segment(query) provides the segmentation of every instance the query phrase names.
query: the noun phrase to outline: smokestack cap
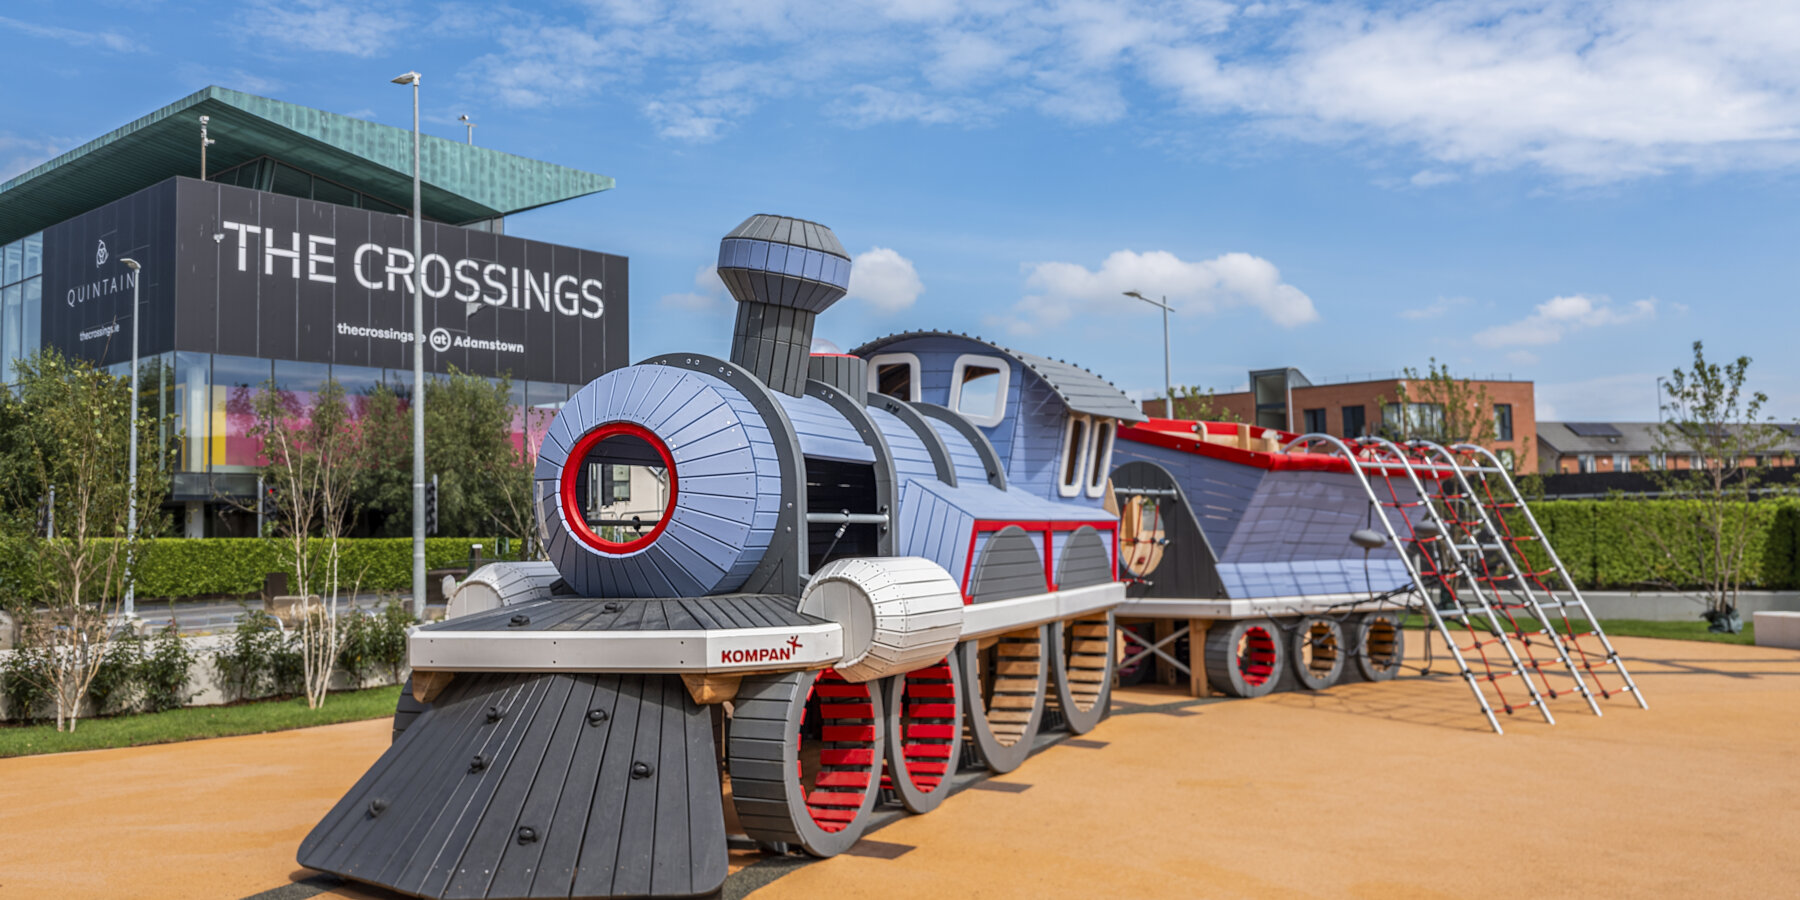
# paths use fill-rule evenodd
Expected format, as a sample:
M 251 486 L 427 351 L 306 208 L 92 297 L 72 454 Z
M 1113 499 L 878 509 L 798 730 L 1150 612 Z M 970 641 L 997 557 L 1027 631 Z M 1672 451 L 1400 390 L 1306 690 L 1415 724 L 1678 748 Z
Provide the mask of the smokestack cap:
M 796 218 L 759 214 L 746 219 L 721 241 L 717 272 L 734 298 L 741 303 L 759 303 L 819 313 L 843 296 L 847 290 L 851 265 L 850 258 L 833 232 L 825 226 Z

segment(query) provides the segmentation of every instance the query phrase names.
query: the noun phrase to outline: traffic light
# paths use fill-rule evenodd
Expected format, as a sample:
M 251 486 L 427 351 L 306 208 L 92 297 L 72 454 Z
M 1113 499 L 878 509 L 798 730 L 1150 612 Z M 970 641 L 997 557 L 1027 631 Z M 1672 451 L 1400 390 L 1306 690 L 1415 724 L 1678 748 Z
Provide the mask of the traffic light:
M 265 520 L 273 521 L 278 519 L 282 514 L 276 489 L 270 486 L 264 486 L 260 501 L 260 511 Z
M 437 534 L 439 525 L 438 488 L 438 477 L 434 474 L 431 480 L 425 487 L 425 522 L 427 534 Z

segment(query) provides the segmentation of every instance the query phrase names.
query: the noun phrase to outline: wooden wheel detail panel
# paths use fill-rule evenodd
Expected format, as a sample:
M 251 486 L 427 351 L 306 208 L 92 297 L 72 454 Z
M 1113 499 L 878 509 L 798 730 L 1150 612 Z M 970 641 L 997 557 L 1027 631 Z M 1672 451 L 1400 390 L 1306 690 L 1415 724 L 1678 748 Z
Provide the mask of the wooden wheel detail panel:
M 926 813 L 936 808 L 949 795 L 963 747 L 962 678 L 953 656 L 936 664 L 886 680 L 887 738 L 886 767 L 882 786 L 893 791 L 907 810 L 914 813 Z
M 735 810 L 747 834 L 758 842 L 790 844 L 816 857 L 830 857 L 852 846 L 866 829 L 878 794 L 886 721 L 883 696 L 877 685 L 848 683 L 830 670 L 745 677 L 740 684 L 728 730 L 727 761 Z
M 1248 619 L 1218 624 L 1207 632 L 1204 657 L 1209 683 L 1229 696 L 1243 698 L 1260 697 L 1271 693 L 1277 685 L 1285 660 L 1285 646 L 1274 623 L 1266 619 Z
M 1112 615 L 1110 611 L 1101 617 L 1067 620 L 1053 623 L 1050 640 L 1057 652 L 1053 657 L 1056 700 L 1067 729 L 1074 734 L 1084 734 L 1098 725 L 1108 709 L 1115 654 Z
M 1043 659 L 1049 636 L 1049 626 L 1041 625 L 1003 634 L 992 641 L 965 641 L 958 647 L 968 737 L 989 769 L 997 773 L 1013 771 L 1027 759 L 1041 724 L 1049 672 Z
M 1351 642 L 1356 670 L 1363 679 L 1376 682 L 1392 680 L 1398 673 L 1404 658 L 1404 633 L 1398 612 L 1373 612 L 1365 615 L 1353 628 L 1355 634 Z
M 1292 637 L 1291 657 L 1293 672 L 1301 686 L 1310 690 L 1320 690 L 1335 684 L 1341 677 L 1346 667 L 1348 643 L 1343 625 L 1336 619 L 1322 616 L 1308 616 L 1299 620 Z

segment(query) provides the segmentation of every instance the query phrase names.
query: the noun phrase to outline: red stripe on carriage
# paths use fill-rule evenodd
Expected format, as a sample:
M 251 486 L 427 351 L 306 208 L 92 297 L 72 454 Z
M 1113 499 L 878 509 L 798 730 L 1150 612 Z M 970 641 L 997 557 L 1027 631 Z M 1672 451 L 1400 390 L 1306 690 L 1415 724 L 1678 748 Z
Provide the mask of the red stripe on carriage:
M 955 695 L 954 686 L 950 684 L 914 684 L 909 682 L 905 690 L 906 696 L 909 700 L 915 698 L 946 699 L 953 699 Z
M 859 791 L 867 788 L 870 778 L 870 773 L 865 770 L 860 771 L 844 771 L 824 772 L 817 775 L 816 782 L 816 788 L 853 788 Z
M 951 747 L 947 744 L 908 744 L 905 748 L 905 754 L 908 759 L 918 758 L 923 759 L 929 758 L 948 759 L 951 755 Z
M 912 704 L 907 711 L 912 718 L 941 718 L 945 719 L 954 718 L 955 714 L 955 705 L 950 703 L 934 703 L 930 704 Z
M 947 724 L 911 724 L 906 729 L 906 736 L 907 740 L 928 739 L 953 739 L 956 731 L 955 726 Z
M 820 708 L 822 715 L 828 719 L 848 718 L 853 719 L 870 719 L 874 717 L 872 703 L 863 703 L 859 704 L 822 704 Z

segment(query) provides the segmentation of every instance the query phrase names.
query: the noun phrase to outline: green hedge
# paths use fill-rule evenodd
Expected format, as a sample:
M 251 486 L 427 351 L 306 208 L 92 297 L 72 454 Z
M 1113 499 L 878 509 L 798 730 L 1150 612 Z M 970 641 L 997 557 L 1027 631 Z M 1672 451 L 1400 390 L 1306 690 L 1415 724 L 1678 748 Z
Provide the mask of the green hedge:
M 183 598 L 212 595 L 256 595 L 262 590 L 266 573 L 291 570 L 284 563 L 285 555 L 278 540 L 218 538 L 204 539 L 165 538 L 140 542 L 136 570 L 137 592 L 140 598 Z M 359 585 L 365 591 L 404 590 L 411 586 L 412 547 L 410 538 L 357 538 L 342 540 L 339 574 L 343 590 Z M 491 538 L 427 538 L 426 547 L 428 568 L 448 568 L 466 565 L 471 545 L 481 543 L 485 557 L 494 559 L 498 540 Z M 10 543 L 0 548 L 0 588 L 13 596 L 28 595 L 35 575 L 24 544 Z M 315 559 L 325 559 L 325 541 L 313 540 Z
M 1532 509 L 1570 573 L 1582 587 L 1629 588 L 1679 582 L 1679 573 L 1665 555 L 1664 546 L 1676 554 L 1699 554 L 1703 545 L 1702 531 L 1695 527 L 1701 503 L 1687 500 L 1626 500 L 1548 500 L 1533 504 Z M 1782 498 L 1742 504 L 1737 513 L 1749 517 L 1750 539 L 1744 556 L 1743 583 L 1747 589 L 1800 589 L 1800 499 Z

